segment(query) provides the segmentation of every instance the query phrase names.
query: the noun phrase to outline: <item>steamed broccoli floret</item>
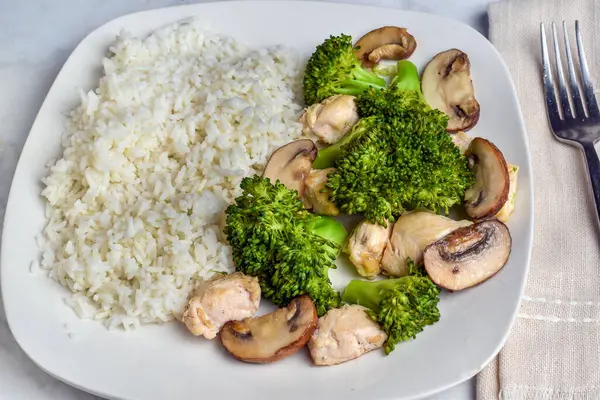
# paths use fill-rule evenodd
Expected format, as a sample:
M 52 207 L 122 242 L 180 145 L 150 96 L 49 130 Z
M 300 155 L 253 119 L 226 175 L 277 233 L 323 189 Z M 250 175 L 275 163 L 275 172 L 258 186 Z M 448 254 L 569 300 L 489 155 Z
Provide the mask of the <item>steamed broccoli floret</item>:
M 440 316 L 437 306 L 439 299 L 439 290 L 426 274 L 409 259 L 409 276 L 395 279 L 388 279 L 377 281 L 354 280 L 349 283 L 343 295 L 342 300 L 348 303 L 361 305 L 369 309 L 367 312 L 372 319 L 379 324 L 388 337 L 384 346 L 385 353 L 388 354 L 393 351 L 397 343 L 414 338 L 423 330 L 425 326 L 434 324 L 439 320 Z
M 397 216 L 409 209 L 424 207 L 436 212 L 446 211 L 463 200 L 465 189 L 472 185 L 474 178 L 468 167 L 466 159 L 455 145 L 446 130 L 448 118 L 445 114 L 430 107 L 423 99 L 419 90 L 403 90 L 402 87 L 415 87 L 415 70 L 398 66 L 399 74 L 408 71 L 404 77 L 413 83 L 404 84 L 404 80 L 398 80 L 388 89 L 370 88 L 357 97 L 357 105 L 361 119 L 355 128 L 360 127 L 360 134 L 341 147 L 334 165 L 336 169 L 328 178 L 327 187 L 332 190 L 332 201 L 346 214 L 364 213 L 369 221 L 385 225 L 387 220 L 393 222 Z
M 385 80 L 372 72 L 363 68 L 355 55 L 350 36 L 342 34 L 338 36 L 331 36 L 318 46 L 308 61 L 305 71 L 303 83 L 304 87 L 304 98 L 306 105 L 311 105 L 336 94 L 357 95 L 369 87 L 376 87 L 381 88 L 385 87 Z
M 313 299 L 319 316 L 340 304 L 339 294 L 332 288 L 328 275 L 329 268 L 335 268 L 335 260 L 346 237 L 346 230 L 336 219 L 313 215 L 305 210 L 297 192 L 288 189 L 279 182 L 272 184 L 268 178 L 254 177 L 244 178 L 240 184 L 243 194 L 236 199 L 236 204 L 228 206 L 225 231 L 228 241 L 232 248 L 234 262 L 237 270 L 249 275 L 258 277 L 263 295 L 278 306 L 285 306 L 294 297 L 305 294 Z

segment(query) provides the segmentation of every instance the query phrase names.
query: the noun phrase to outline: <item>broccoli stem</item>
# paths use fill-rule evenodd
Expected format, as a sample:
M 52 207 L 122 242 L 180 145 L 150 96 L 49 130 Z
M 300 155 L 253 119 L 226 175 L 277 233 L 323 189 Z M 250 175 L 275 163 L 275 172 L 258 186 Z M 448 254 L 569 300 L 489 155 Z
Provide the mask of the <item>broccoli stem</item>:
M 347 303 L 361 305 L 370 309 L 377 314 L 380 310 L 380 305 L 385 289 L 394 289 L 401 286 L 401 281 L 406 280 L 407 276 L 402 278 L 392 279 L 388 279 L 377 281 L 352 280 L 347 286 L 342 296 L 342 300 Z
M 353 69 L 352 74 L 356 81 L 368 84 L 369 86 L 373 86 L 381 88 L 385 88 L 386 84 L 385 80 L 377 75 L 371 71 L 365 69 L 359 65 L 358 65 Z
M 326 245 L 324 250 L 330 251 L 337 256 L 341 250 L 341 248 L 347 237 L 347 231 L 341 223 L 334 218 L 326 216 L 316 216 L 306 223 L 306 228 L 312 233 L 332 242 L 336 246 L 334 247 Z
M 353 129 L 344 136 L 337 142 L 323 149 L 319 150 L 317 156 L 313 162 L 313 169 L 323 169 L 333 167 L 335 163 L 341 156 L 342 147 L 350 143 L 354 140 L 362 135 L 366 130 L 360 122 L 352 128 Z
M 400 60 L 397 64 L 397 72 L 395 77 L 391 80 L 390 86 L 400 91 L 410 91 L 408 90 L 416 91 L 420 94 L 421 93 L 420 82 L 418 71 L 416 66 L 411 62 L 407 60 Z

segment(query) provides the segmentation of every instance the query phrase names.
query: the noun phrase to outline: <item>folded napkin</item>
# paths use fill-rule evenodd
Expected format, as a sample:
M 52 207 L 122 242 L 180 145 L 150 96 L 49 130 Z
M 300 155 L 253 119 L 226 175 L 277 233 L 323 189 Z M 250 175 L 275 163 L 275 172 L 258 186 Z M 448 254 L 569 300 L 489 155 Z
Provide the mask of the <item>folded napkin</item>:
M 516 86 L 526 125 L 532 161 L 535 203 L 534 241 L 530 271 L 521 308 L 508 340 L 496 359 L 481 372 L 477 379 L 477 399 L 594 400 L 600 399 L 600 235 L 597 229 L 592 194 L 587 179 L 587 169 L 581 151 L 555 140 L 548 125 L 543 92 L 540 47 L 540 22 L 544 22 L 549 33 L 550 22 L 557 21 L 562 45 L 562 21 L 567 20 L 572 50 L 576 50 L 574 39 L 574 21 L 579 19 L 587 58 L 597 92 L 600 87 L 600 0 L 505 0 L 491 5 L 489 11 L 491 41 L 503 56 Z

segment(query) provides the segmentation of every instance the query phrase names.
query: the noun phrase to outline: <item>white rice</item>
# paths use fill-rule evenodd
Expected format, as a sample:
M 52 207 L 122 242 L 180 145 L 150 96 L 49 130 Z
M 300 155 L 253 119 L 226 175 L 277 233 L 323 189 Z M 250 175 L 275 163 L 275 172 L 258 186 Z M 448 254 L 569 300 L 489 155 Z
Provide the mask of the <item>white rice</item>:
M 71 113 L 62 142 L 64 154 L 51 168 L 42 194 L 47 200 L 46 215 L 49 221 L 39 242 L 42 252 L 41 268 L 49 271 L 49 276 L 72 291 L 67 303 L 83 318 L 103 320 L 108 327 L 135 327 L 147 323 L 166 322 L 178 316 L 189 293 L 199 281 L 218 271 L 232 272 L 233 268 L 230 249 L 224 242 L 217 223 L 224 209 L 240 193 L 238 185 L 243 177 L 260 172 L 273 150 L 300 136 L 300 124 L 296 123 L 301 107 L 295 100 L 301 77 L 297 58 L 291 50 L 282 48 L 249 49 L 233 39 L 204 31 L 197 21 L 191 20 L 166 27 L 143 39 L 122 32 L 110 49 L 111 57 L 103 60 L 104 74 L 96 90 L 81 94 L 81 105 Z

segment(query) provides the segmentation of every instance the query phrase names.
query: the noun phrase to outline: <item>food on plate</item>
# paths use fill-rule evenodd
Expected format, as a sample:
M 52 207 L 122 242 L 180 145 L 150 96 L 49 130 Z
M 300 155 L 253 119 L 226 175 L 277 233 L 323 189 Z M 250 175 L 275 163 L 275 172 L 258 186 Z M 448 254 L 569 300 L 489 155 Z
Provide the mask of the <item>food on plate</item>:
M 439 301 L 439 290 L 429 277 L 424 273 L 423 269 L 410 261 L 409 275 L 399 278 L 374 281 L 352 280 L 345 289 L 342 298 L 344 302 L 361 305 L 369 309 L 367 313 L 374 321 L 378 323 L 387 336 L 384 346 L 385 354 L 390 354 L 398 343 L 413 338 L 423 330 L 425 326 L 435 324 L 439 319 L 440 315 L 437 305 Z
M 475 176 L 475 181 L 473 185 L 466 190 L 464 197 L 465 208 L 469 216 L 475 220 L 480 220 L 491 217 L 498 213 L 507 201 L 510 184 L 510 180 L 508 166 L 501 151 L 491 142 L 486 139 L 479 137 L 475 137 L 471 142 L 467 151 L 466 156 L 469 161 L 469 167 L 473 172 Z
M 384 90 L 370 89 L 358 96 L 358 107 L 361 118 L 352 130 L 362 129 L 363 133 L 341 148 L 341 157 L 335 161 L 335 171 L 329 175 L 327 185 L 332 191 L 331 198 L 343 214 L 363 213 L 368 221 L 384 224 L 386 220 L 392 222 L 407 210 L 422 207 L 436 211 L 446 211 L 454 205 L 462 202 L 466 188 L 472 186 L 473 176 L 467 165 L 467 159 L 458 150 L 445 130 L 447 117 L 439 111 L 430 108 L 421 98 L 418 92 L 410 90 L 396 90 L 392 87 Z
M 514 209 L 519 166 L 507 164 L 500 150 L 491 141 L 464 133 L 477 123 L 481 109 L 474 95 L 468 55 L 455 48 L 438 54 L 429 62 L 420 78 L 417 66 L 408 60 L 418 45 L 405 28 L 387 26 L 368 32 L 353 47 L 350 35 L 331 36 L 318 45 L 302 70 L 295 53 L 282 47 L 248 49 L 231 38 L 206 31 L 194 20 L 167 26 L 141 40 L 122 33 L 103 62 L 104 74 L 97 89 L 81 95 L 81 104 L 69 117 L 62 158 L 51 166 L 42 194 L 48 201 L 42 264 L 52 278 L 73 292 L 67 303 L 83 318 L 103 319 L 109 328 L 180 320 L 193 335 L 211 339 L 220 334 L 220 343 L 234 358 L 254 364 L 279 361 L 307 345 L 315 365 L 338 365 L 381 347 L 390 354 L 398 343 L 409 340 L 441 318 L 438 308 L 440 289 L 461 290 L 483 282 L 505 266 L 513 243 L 506 222 Z M 350 281 L 341 296 L 328 275 L 343 250 L 362 278 Z M 338 216 L 362 216 L 350 237 Z M 454 220 L 447 216 L 452 206 L 463 207 L 471 220 Z M 257 315 L 261 297 L 281 308 L 264 315 Z M 383 271 L 386 279 L 374 280 Z
M 285 306 L 293 298 L 306 293 L 314 302 L 319 316 L 324 314 L 327 310 L 340 304 L 340 296 L 332 287 L 328 275 L 328 270 L 335 267 L 335 260 L 346 237 L 346 231 L 341 223 L 332 218 L 312 214 L 305 210 L 295 191 L 289 189 L 279 182 L 271 183 L 268 178 L 255 176 L 244 178 L 239 186 L 243 192 L 227 210 L 227 221 L 225 232 L 233 254 L 233 259 L 236 269 L 248 275 L 258 277 L 263 296 L 279 306 Z
M 361 221 L 354 229 L 349 238 L 346 251 L 348 253 L 350 262 L 354 265 L 359 275 L 371 279 L 377 276 L 381 270 L 381 259 L 392 230 L 392 224 L 387 224 L 387 227 L 365 221 Z
M 368 132 L 372 129 L 373 121 L 364 120 L 359 120 L 348 133 L 335 143 L 323 149 L 320 149 L 314 162 L 313 167 L 319 169 L 323 169 L 333 167 L 335 163 L 341 156 L 342 147 L 348 145 L 357 138 Z M 417 70 L 415 65 L 409 61 L 400 60 L 394 68 L 394 76 L 389 87 L 394 89 L 394 91 L 416 91 L 420 96 L 420 84 Z M 394 113 L 395 108 L 399 104 L 388 104 L 382 95 L 381 102 L 364 100 L 358 103 L 359 108 L 359 117 L 364 118 L 374 115 L 385 116 L 389 113 Z
M 473 138 L 468 135 L 463 131 L 458 131 L 456 132 L 451 132 L 450 135 L 454 144 L 460 149 L 461 154 L 465 154 L 466 153 Z
M 330 200 L 331 190 L 326 187 L 327 179 L 328 174 L 334 171 L 334 168 L 327 168 L 325 169 L 313 169 L 305 180 L 304 201 L 313 212 L 322 215 L 335 216 L 339 215 L 339 210 L 335 204 Z
M 271 155 L 263 173 L 263 177 L 268 178 L 273 182 L 279 181 L 289 189 L 297 192 L 299 197 L 303 196 L 305 185 L 305 179 L 311 170 L 312 163 L 317 155 L 317 148 L 313 141 L 309 139 L 302 139 L 294 141 L 283 146 L 278 149 Z
M 433 107 L 449 115 L 447 130 L 451 132 L 458 131 L 466 131 L 474 127 L 479 120 L 480 106 L 474 95 L 474 89 L 471 77 L 470 66 L 470 61 L 467 54 L 457 49 L 450 49 L 435 55 L 425 68 L 422 75 L 421 84 L 423 94 L 427 102 Z
M 431 280 L 441 287 L 454 291 L 465 289 L 478 284 L 488 279 L 502 269 L 509 257 L 512 245 L 512 240 L 509 230 L 505 224 L 495 219 L 490 219 L 466 227 L 460 228 L 428 246 L 425 250 L 423 259 L 425 268 Z
M 67 302 L 80 317 L 102 321 L 110 328 L 134 328 L 142 324 L 169 322 L 180 315 L 190 293 L 199 282 L 219 272 L 234 272 L 229 245 L 219 239 L 217 217 L 241 192 L 239 184 L 244 176 L 261 173 L 268 158 L 275 149 L 301 136 L 301 125 L 297 120 L 302 108 L 297 89 L 303 80 L 297 51 L 285 47 L 249 48 L 232 38 L 204 30 L 198 20 L 188 20 L 160 29 L 141 39 L 124 32 L 118 36 L 103 62 L 103 74 L 97 89 L 81 94 L 81 103 L 68 115 L 62 143 L 64 151 L 43 180 L 47 220 L 41 245 L 41 266 L 57 281 L 72 293 Z
M 366 353 L 382 347 L 387 338 L 386 334 L 375 321 L 368 316 L 366 307 L 358 305 L 347 305 L 329 310 L 325 315 L 319 318 L 317 326 L 308 343 L 311 357 L 315 365 L 325 366 L 339 364 L 357 358 Z
M 399 277 L 409 274 L 409 264 L 406 259 L 412 260 L 418 264 L 422 263 L 424 249 L 430 244 L 443 237 L 457 228 L 468 226 L 473 222 L 466 220 L 454 220 L 445 216 L 440 215 L 427 210 L 414 210 L 404 214 L 394 223 L 392 232 L 382 257 L 381 262 L 381 267 L 386 274 Z
M 515 208 L 517 186 L 518 184 L 518 176 L 519 166 L 511 164 L 507 164 L 509 173 L 509 189 L 507 199 L 500 211 L 494 216 L 499 220 L 506 223 L 513 212 Z
M 400 60 L 409 58 L 413 53 L 417 47 L 417 43 L 414 37 L 404 28 L 393 26 L 386 26 L 370 31 L 358 40 L 354 47 L 356 56 L 361 62 L 363 66 L 370 67 L 380 62 L 380 60 Z
M 335 95 L 325 99 L 319 103 L 316 103 L 307 108 L 300 118 L 300 122 L 303 126 L 303 133 L 306 135 L 314 134 L 327 144 L 332 144 L 338 141 L 349 132 L 352 127 L 358 120 L 358 115 L 354 96 L 344 95 Z
M 314 162 L 313 163 L 313 168 L 318 169 L 325 169 L 333 167 L 335 163 L 341 156 L 342 148 L 350 143 L 355 139 L 359 137 L 370 129 L 372 123 L 366 122 L 363 120 L 359 120 L 345 136 L 335 143 L 331 145 L 319 150 Z
M 224 327 L 220 335 L 222 345 L 237 359 L 251 363 L 266 363 L 278 361 L 295 353 L 305 346 L 316 328 L 318 319 L 315 307 L 310 297 L 303 295 L 291 300 L 287 306 L 268 314 L 239 321 L 228 322 Z
M 191 333 L 197 336 L 203 336 L 207 339 L 213 339 L 228 321 L 238 321 L 253 316 L 258 309 L 261 296 L 260 286 L 257 278 L 247 276 L 238 272 L 227 275 L 217 275 L 201 284 L 187 304 L 182 315 L 182 321 Z
M 337 36 L 331 36 L 318 46 L 306 64 L 303 82 L 303 88 L 304 100 L 307 106 L 317 103 L 336 94 L 343 94 L 355 96 L 370 87 L 385 88 L 385 80 L 374 73 L 362 67 L 360 62 L 355 55 L 350 36 L 343 34 Z

